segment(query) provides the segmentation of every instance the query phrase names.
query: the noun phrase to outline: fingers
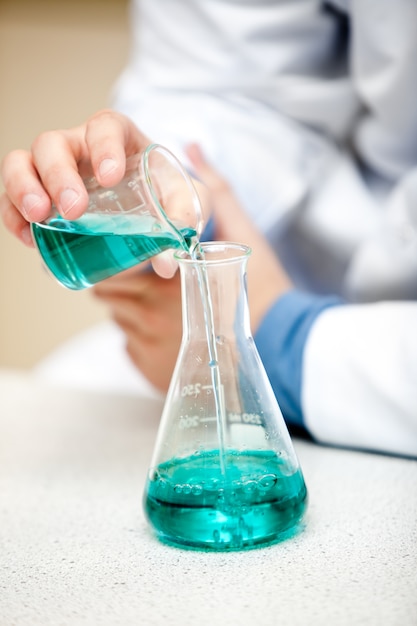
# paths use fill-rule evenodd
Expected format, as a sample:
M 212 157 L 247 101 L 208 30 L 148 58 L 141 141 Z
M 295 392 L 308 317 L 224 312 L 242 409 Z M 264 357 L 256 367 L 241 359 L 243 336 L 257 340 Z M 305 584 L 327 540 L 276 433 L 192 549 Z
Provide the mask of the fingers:
M 181 319 L 181 301 L 180 278 L 178 273 L 171 281 L 164 279 L 152 272 L 143 273 L 139 272 L 135 274 L 127 272 L 101 282 L 93 287 L 93 293 L 110 307 L 113 312 L 117 309 L 121 318 L 130 320 L 131 325 L 141 327 L 142 332 L 151 335 L 165 335 L 172 324 L 177 325 Z
M 127 117 L 112 111 L 104 110 L 95 114 L 83 125 L 67 130 L 48 131 L 39 135 L 32 144 L 31 151 L 16 150 L 8 154 L 3 161 L 1 170 L 7 198 L 1 198 L 0 205 L 3 219 L 9 230 L 23 240 L 28 230 L 16 211 L 27 221 L 43 221 L 50 213 L 53 203 L 60 214 L 68 219 L 77 219 L 87 207 L 88 197 L 82 178 L 87 173 L 93 173 L 101 185 L 110 186 L 119 182 L 125 172 L 126 158 L 145 147 L 150 142 Z
M 88 197 L 82 178 L 86 173 L 93 174 L 101 185 L 109 187 L 120 181 L 125 171 L 126 157 L 145 147 L 149 141 L 133 124 L 128 118 L 110 110 L 104 110 L 95 114 L 84 125 L 68 130 L 43 133 L 32 144 L 32 159 L 41 182 L 61 215 L 69 219 L 77 219 L 87 207 Z
M 134 364 L 154 386 L 163 391 L 167 390 L 178 353 L 181 337 L 181 319 L 172 314 L 168 315 L 159 308 L 155 309 L 146 301 L 121 295 L 110 295 L 103 300 L 109 308 L 112 318 L 124 333 L 126 351 Z
M 126 156 L 130 156 L 144 149 L 151 141 L 133 123 L 130 119 L 123 115 L 111 110 L 104 110 L 97 113 L 88 120 L 85 131 L 85 142 L 88 149 L 88 154 L 94 174 L 100 184 L 107 187 L 115 184 L 121 180 L 125 170 Z
M 87 193 L 78 170 L 77 162 L 83 160 L 82 139 L 82 131 L 78 128 L 69 132 L 65 131 L 52 131 L 43 133 L 36 138 L 33 144 L 31 152 L 19 150 L 9 153 L 3 161 L 1 172 L 7 196 L 10 202 L 20 213 L 26 221 L 43 221 L 50 214 L 52 202 L 63 216 L 74 219 L 79 216 L 86 207 L 88 202 Z
M 111 316 L 125 334 L 127 351 L 131 359 L 152 384 L 163 391 L 167 389 L 177 357 L 182 333 L 181 298 L 179 274 L 171 280 L 166 280 L 152 272 L 140 273 L 125 272 L 93 287 L 93 293 L 108 306 Z
M 142 265 L 133 267 L 119 274 L 117 274 L 93 286 L 92 291 L 97 297 L 104 298 L 113 294 L 119 294 L 138 298 L 143 296 L 148 293 L 151 293 L 154 287 L 155 276 L 152 272 L 142 271 Z
M 180 278 L 178 272 L 171 280 L 166 280 L 153 272 L 141 272 L 135 267 L 120 274 L 116 275 L 97 284 L 93 288 L 93 293 L 98 297 L 104 300 L 113 297 L 126 297 L 142 303 L 148 303 L 155 308 L 161 307 L 162 313 L 169 307 L 174 307 L 179 308 L 181 296 L 180 287 Z
M 180 342 L 175 342 L 171 341 L 169 345 L 152 341 L 142 340 L 135 334 L 126 333 L 126 350 L 128 355 L 133 363 L 143 374 L 152 385 L 163 393 L 167 392 L 179 351 Z
M 61 131 L 52 131 L 43 133 L 36 138 L 32 145 L 32 150 L 31 154 L 33 167 L 38 175 L 39 181 L 46 193 L 61 215 L 69 219 L 77 219 L 87 207 L 88 201 L 88 195 L 78 169 L 78 163 L 83 161 L 85 153 L 81 129 L 77 128 L 71 132 Z M 39 221 L 46 218 L 49 212 L 48 210 L 42 216 L 36 215 L 32 211 L 23 215 L 31 221 Z
M 173 251 L 168 250 L 159 254 L 152 258 L 152 266 L 155 272 L 161 277 L 167 279 L 171 279 L 175 274 L 178 268 L 178 264 L 174 257 Z
M 0 198 L 0 216 L 7 230 L 20 240 L 23 244 L 29 247 L 33 247 L 34 245 L 29 224 L 10 201 L 6 194 L 3 194 Z
M 44 219 L 50 211 L 51 207 L 50 197 L 43 186 L 32 160 L 31 154 L 22 150 L 16 150 L 7 155 L 3 161 L 1 171 L 6 193 L 2 200 L 2 216 L 9 229 L 13 232 L 22 224 L 22 220 L 12 213 L 20 212 L 20 216 L 26 221 L 36 221 Z

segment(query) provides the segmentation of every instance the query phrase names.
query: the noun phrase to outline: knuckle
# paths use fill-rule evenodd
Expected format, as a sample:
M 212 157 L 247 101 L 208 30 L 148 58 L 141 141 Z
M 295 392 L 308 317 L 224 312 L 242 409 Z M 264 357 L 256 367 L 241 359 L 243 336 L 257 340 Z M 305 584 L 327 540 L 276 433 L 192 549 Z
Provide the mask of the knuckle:
M 89 117 L 87 124 L 92 123 L 105 119 L 115 118 L 117 116 L 117 112 L 109 108 L 102 108 Z
M 104 156 L 114 155 L 123 135 L 123 125 L 122 116 L 116 112 L 109 109 L 102 109 L 89 118 L 85 126 L 84 133 L 84 142 L 88 148 L 93 165 L 98 165 Z
M 6 187 L 8 186 L 14 176 L 16 171 L 20 166 L 20 164 L 28 158 L 28 152 L 22 149 L 18 149 L 10 152 L 4 156 L 1 162 L 0 169 L 2 177 Z
M 98 126 L 103 127 L 113 123 L 119 119 L 119 114 L 111 109 L 104 108 L 95 113 L 87 120 L 86 129 L 86 137 Z
M 42 181 L 46 188 L 52 190 L 53 193 L 57 188 L 57 181 L 59 181 L 62 172 L 61 168 L 59 164 L 53 164 L 48 166 L 42 173 Z
M 43 149 L 44 147 L 54 143 L 56 139 L 62 135 L 62 132 L 58 130 L 48 130 L 42 132 L 36 136 L 31 145 L 32 152 L 37 152 Z

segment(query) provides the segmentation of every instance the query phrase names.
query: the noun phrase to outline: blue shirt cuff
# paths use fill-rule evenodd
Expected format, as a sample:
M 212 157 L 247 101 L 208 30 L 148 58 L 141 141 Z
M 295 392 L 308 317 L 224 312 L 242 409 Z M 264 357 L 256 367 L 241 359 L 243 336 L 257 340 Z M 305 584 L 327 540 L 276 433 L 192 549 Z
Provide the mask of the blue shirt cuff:
M 319 314 L 328 307 L 344 304 L 342 299 L 332 296 L 318 296 L 296 290 L 292 290 L 279 298 L 267 313 L 254 337 L 256 345 L 287 425 L 305 428 L 301 403 L 303 356 L 305 346 L 311 327 Z
M 206 242 L 211 241 L 215 239 L 215 225 L 214 218 L 211 216 L 205 226 L 199 238 L 201 242 Z

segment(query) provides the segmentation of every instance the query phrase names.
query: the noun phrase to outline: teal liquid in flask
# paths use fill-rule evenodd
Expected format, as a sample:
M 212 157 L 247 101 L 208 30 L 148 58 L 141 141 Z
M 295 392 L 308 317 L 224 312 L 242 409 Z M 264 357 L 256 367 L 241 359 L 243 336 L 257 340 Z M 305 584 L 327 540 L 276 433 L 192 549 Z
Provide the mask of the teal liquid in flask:
M 286 539 L 301 530 L 307 506 L 307 491 L 303 475 L 278 404 L 251 336 L 245 277 L 250 251 L 245 245 L 220 242 L 200 243 L 198 258 L 180 252 L 176 253 L 181 273 L 183 313 L 183 339 L 166 400 L 145 489 L 143 502 L 146 516 L 159 539 L 168 544 L 184 548 L 217 551 L 243 550 L 266 545 Z

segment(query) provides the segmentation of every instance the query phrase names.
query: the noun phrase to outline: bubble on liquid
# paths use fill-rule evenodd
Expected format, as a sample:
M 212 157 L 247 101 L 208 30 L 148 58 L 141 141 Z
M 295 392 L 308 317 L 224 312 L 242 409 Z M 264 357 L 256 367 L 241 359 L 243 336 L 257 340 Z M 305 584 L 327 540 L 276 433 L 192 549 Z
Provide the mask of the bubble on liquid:
M 208 491 L 214 491 L 218 488 L 219 480 L 214 478 L 204 482 L 204 489 Z
M 276 485 L 277 481 L 277 477 L 275 474 L 271 473 L 272 474 L 266 474 L 259 479 L 258 486 L 260 490 L 264 492 L 269 490 L 271 489 Z
M 223 503 L 225 498 L 224 489 L 222 488 L 218 490 L 217 495 L 217 500 L 218 504 L 219 504 Z
M 191 489 L 191 493 L 192 495 L 197 496 L 201 495 L 203 493 L 203 489 L 202 485 L 192 485 Z
M 219 345 L 223 345 L 225 342 L 225 337 L 222 335 L 217 335 L 216 338 L 216 343 Z
M 248 494 L 251 493 L 253 493 L 257 488 L 257 482 L 254 480 L 249 480 L 245 482 L 243 486 L 243 491 Z

